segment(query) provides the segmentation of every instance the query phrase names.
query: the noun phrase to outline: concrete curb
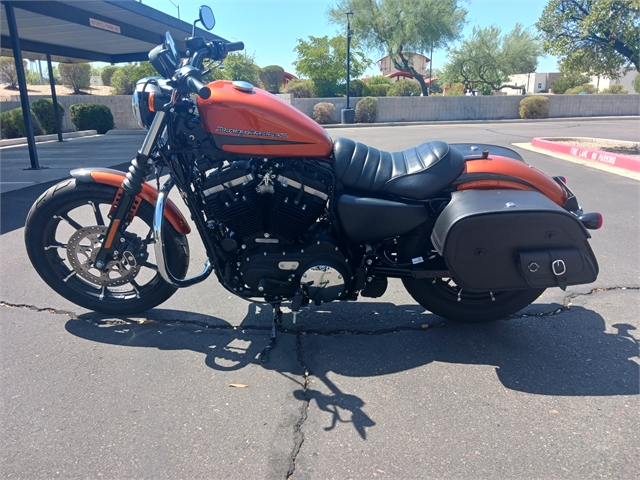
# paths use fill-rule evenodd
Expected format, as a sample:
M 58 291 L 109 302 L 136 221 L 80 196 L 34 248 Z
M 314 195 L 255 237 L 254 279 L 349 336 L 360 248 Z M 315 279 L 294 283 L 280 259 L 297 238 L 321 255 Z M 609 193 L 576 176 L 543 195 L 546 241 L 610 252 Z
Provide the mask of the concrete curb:
M 139 129 L 137 130 L 110 130 L 105 134 L 108 135 L 141 135 L 143 136 L 147 134 L 147 130 Z
M 538 148 L 581 158 L 581 159 L 603 163 L 612 166 L 636 172 L 640 172 L 640 158 L 633 157 L 599 150 L 554 142 L 552 138 L 535 138 L 531 141 L 531 145 Z
M 63 139 L 74 138 L 97 135 L 97 130 L 87 130 L 85 131 L 63 133 L 62 135 Z M 26 137 L 20 137 L 22 138 L 8 139 L 0 140 L 0 147 L 20 145 L 25 145 L 28 143 Z M 49 141 L 54 141 L 58 139 L 58 134 L 52 134 L 50 135 L 45 135 L 35 136 L 36 143 L 39 143 Z

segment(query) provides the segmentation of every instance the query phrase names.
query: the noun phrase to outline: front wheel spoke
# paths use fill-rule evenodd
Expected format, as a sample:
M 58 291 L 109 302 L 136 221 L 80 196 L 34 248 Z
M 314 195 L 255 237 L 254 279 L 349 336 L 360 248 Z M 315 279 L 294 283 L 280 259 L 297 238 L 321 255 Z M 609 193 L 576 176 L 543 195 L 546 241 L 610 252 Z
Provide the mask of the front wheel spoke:
M 58 215 L 59 218 L 63 219 L 68 222 L 71 226 L 77 230 L 79 230 L 83 228 L 84 227 L 70 217 L 69 216 L 68 214 L 64 214 L 62 215 Z
M 67 245 L 59 242 L 56 242 L 43 248 L 46 251 L 52 249 L 63 248 L 61 249 L 66 249 L 67 247 Z
M 136 298 L 140 299 L 140 293 L 141 287 L 135 280 L 131 280 L 129 283 L 131 284 L 136 293 Z
M 89 203 L 92 207 L 94 212 L 97 224 L 97 225 L 104 226 L 105 224 L 102 214 L 99 208 L 99 205 L 96 205 L 93 201 L 89 201 Z
M 146 261 L 140 265 L 147 268 L 148 268 L 157 272 L 159 271 L 158 266 L 149 262 Z

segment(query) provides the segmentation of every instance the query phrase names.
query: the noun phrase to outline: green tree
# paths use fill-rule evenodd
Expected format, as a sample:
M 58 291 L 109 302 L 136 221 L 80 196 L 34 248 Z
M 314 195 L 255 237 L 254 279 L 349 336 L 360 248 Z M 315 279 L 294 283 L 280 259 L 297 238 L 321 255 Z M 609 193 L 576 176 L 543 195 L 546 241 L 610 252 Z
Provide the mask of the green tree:
M 110 76 L 111 92 L 114 95 L 132 95 L 137 81 L 143 78 L 153 76 L 158 76 L 158 73 L 149 61 L 136 64 L 129 64 L 119 68 Z
M 635 92 L 639 94 L 640 94 L 640 74 L 637 74 L 634 80 L 633 87 Z
M 80 94 L 82 89 L 87 89 L 90 87 L 91 65 L 88 63 L 69 63 L 71 64 L 59 63 L 59 71 L 63 85 L 73 89 L 73 94 Z
M 510 75 L 534 72 L 537 67 L 537 62 L 542 50 L 541 42 L 519 24 L 516 24 L 515 28 L 509 33 L 502 35 L 500 27 L 494 26 L 483 28 L 474 28 L 470 37 L 462 42 L 460 46 L 449 50 L 450 61 L 444 65 L 441 80 L 447 84 L 461 82 L 468 86 L 473 86 L 486 95 L 506 85 Z
M 354 12 L 351 24 L 356 33 L 363 41 L 366 47 L 388 54 L 393 62 L 396 69 L 409 73 L 420 83 L 422 95 L 428 95 L 427 87 L 423 77 L 411 65 L 411 56 L 407 56 L 405 52 L 420 53 L 427 53 L 434 49 L 443 48 L 450 42 L 458 38 L 466 17 L 466 10 L 458 5 L 458 0 L 338 0 L 335 7 L 328 10 L 331 21 L 341 26 L 345 24 L 345 12 L 350 10 Z
M 553 80 L 551 87 L 553 94 L 563 94 L 570 89 L 590 82 L 590 78 L 583 74 L 569 71 L 561 64 L 561 74 Z
M 221 71 L 224 79 L 235 81 L 245 81 L 253 85 L 259 85 L 260 80 L 259 79 L 260 67 L 256 64 L 253 56 L 242 52 L 231 52 L 226 58 L 224 62 L 224 69 Z
M 282 67 L 275 65 L 271 65 L 265 67 L 260 70 L 259 74 L 260 80 L 264 88 L 268 91 L 272 93 L 278 93 L 283 82 L 284 78 L 284 70 Z
M 402 79 L 395 83 L 391 86 L 388 92 L 388 96 L 413 96 L 420 95 L 421 91 L 420 86 L 417 82 L 409 79 Z
M 102 82 L 104 86 L 111 86 L 111 79 L 113 75 L 118 69 L 119 67 L 111 65 L 107 66 L 106 66 L 102 69 L 100 74 Z
M 640 28 L 640 2 L 636 0 L 550 0 L 536 25 L 544 41 L 544 51 L 560 58 L 562 63 L 570 70 L 593 75 L 602 75 L 611 78 L 618 78 L 621 71 L 625 72 L 634 69 L 640 72 L 640 62 L 639 58 L 640 46 L 639 36 Z
M 340 85 L 346 85 L 346 72 L 347 40 L 345 36 L 338 36 L 331 38 L 327 36 L 321 37 L 310 36 L 307 40 L 299 39 L 294 50 L 298 57 L 293 63 L 298 74 L 309 78 L 314 81 L 316 97 L 333 97 L 340 91 Z M 352 38 L 351 45 L 350 73 L 352 77 L 357 77 L 363 74 L 370 63 L 359 47 L 359 42 Z M 346 87 L 341 90 L 345 91 Z
M 8 57 L 2 57 L 0 60 L 0 82 L 6 84 L 5 88 L 10 90 L 14 90 L 18 89 L 18 77 L 14 58 Z M 27 63 L 26 60 L 23 60 L 23 68 L 26 68 Z

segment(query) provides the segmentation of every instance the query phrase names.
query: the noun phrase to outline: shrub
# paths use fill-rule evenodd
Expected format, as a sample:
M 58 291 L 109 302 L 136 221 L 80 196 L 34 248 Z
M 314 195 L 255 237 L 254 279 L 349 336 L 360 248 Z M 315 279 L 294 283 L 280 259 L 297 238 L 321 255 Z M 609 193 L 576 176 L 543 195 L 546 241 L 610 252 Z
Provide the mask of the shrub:
M 104 86 L 111 86 L 111 79 L 113 75 L 119 68 L 120 67 L 114 66 L 107 66 L 102 69 L 102 70 L 100 74 L 102 82 Z
M 260 70 L 259 75 L 260 80 L 265 90 L 271 93 L 278 93 L 283 82 L 284 78 L 284 70 L 282 67 L 275 65 L 271 65 L 265 67 Z
M 373 84 L 367 83 L 363 89 L 362 96 L 380 97 L 386 97 L 391 87 L 391 84 Z
M 639 94 L 640 94 L 640 74 L 639 74 L 635 76 L 633 87 L 635 92 Z
M 45 134 L 51 134 L 56 133 L 56 124 L 52 99 L 41 99 L 34 101 L 31 105 L 32 111 L 37 118 Z M 58 102 L 60 124 L 61 124 L 65 113 L 65 110 L 62 105 Z
M 568 94 L 582 94 L 580 93 L 589 94 L 594 94 L 598 92 L 597 88 L 592 85 L 588 83 L 585 83 L 585 84 L 575 87 L 568 89 L 563 93 Z
M 91 67 L 89 63 L 83 63 L 69 64 L 59 63 L 59 71 L 63 85 L 73 89 L 73 94 L 80 94 L 82 89 L 87 89 L 90 87 Z
M 457 83 L 445 88 L 446 89 L 444 95 L 447 96 L 463 96 L 465 87 L 462 83 Z
M 320 124 L 324 124 L 335 123 L 334 117 L 335 111 L 335 106 L 331 103 L 326 102 L 322 102 L 315 105 L 313 111 L 313 116 L 314 120 Z
M 26 137 L 26 131 L 24 123 L 22 108 L 17 108 L 1 113 L 0 116 L 0 126 L 3 138 L 8 138 L 6 139 L 15 138 Z M 43 132 L 37 118 L 32 112 L 32 119 L 34 135 L 42 135 Z
M 70 106 L 70 118 L 77 131 L 88 130 L 97 130 L 98 134 L 103 134 L 114 128 L 114 121 L 113 116 L 110 110 L 107 106 L 98 104 L 76 104 Z
M 520 101 L 519 114 L 522 119 L 532 119 L 547 118 L 549 114 L 549 101 L 546 96 L 535 96 L 527 97 Z
M 614 84 L 598 93 L 605 94 L 628 94 L 628 92 L 622 85 L 618 84 Z
M 313 98 L 315 86 L 313 80 L 307 80 L 295 79 L 290 81 L 285 88 L 285 92 L 293 94 L 295 98 Z
M 141 79 L 146 77 L 159 75 L 150 62 L 142 62 L 139 64 L 130 64 L 119 68 L 111 75 L 110 82 L 112 89 L 111 91 L 112 95 L 132 95 L 135 89 L 136 82 Z
M 355 121 L 361 123 L 375 123 L 377 118 L 378 102 L 377 98 L 373 97 L 365 97 L 360 100 L 357 104 L 355 110 Z
M 407 79 L 402 79 L 391 86 L 388 92 L 388 96 L 419 96 L 421 92 L 421 88 L 419 83 L 415 81 Z
M 39 72 L 36 72 L 29 69 L 28 69 L 24 71 L 25 75 L 26 84 L 29 85 L 40 85 L 40 77 Z

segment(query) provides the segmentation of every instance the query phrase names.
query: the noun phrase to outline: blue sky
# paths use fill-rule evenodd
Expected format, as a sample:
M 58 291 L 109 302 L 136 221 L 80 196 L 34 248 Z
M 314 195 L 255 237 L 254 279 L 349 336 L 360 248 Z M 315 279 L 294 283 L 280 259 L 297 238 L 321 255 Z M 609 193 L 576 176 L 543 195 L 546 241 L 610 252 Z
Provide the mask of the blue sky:
M 190 22 L 198 17 L 198 9 L 200 5 L 207 4 L 213 9 L 217 23 L 212 32 L 230 41 L 244 41 L 247 52 L 254 55 L 259 66 L 280 65 L 287 71 L 296 73 L 292 63 L 296 57 L 293 51 L 298 39 L 313 36 L 335 35 L 338 31 L 338 26 L 328 23 L 325 11 L 336 2 L 315 0 L 280 1 L 258 0 L 196 0 L 172 0 L 174 4 L 180 5 L 180 19 Z M 471 0 L 461 2 L 468 12 L 464 36 L 468 36 L 474 26 L 482 28 L 497 24 L 504 32 L 510 31 L 518 22 L 535 32 L 534 25 L 539 18 L 548 0 Z M 142 0 L 143 3 L 176 17 L 179 10 L 168 0 Z M 540 57 L 538 72 L 559 71 L 555 57 Z M 434 51 L 433 68 L 440 68 L 448 58 L 446 51 Z M 373 62 L 380 57 L 377 52 L 369 52 L 369 57 Z M 378 72 L 374 63 L 367 73 L 374 76 Z

